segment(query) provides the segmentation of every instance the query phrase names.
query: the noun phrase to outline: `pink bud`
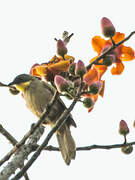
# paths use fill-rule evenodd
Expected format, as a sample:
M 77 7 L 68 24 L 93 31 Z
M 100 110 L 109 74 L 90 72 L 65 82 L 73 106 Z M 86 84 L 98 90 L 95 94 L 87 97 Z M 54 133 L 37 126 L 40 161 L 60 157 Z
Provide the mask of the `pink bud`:
M 105 17 L 104 16 L 101 20 L 101 26 L 102 32 L 105 37 L 113 37 L 115 34 L 115 28 L 111 21 L 107 18 Z
M 66 53 L 67 55 L 67 51 L 68 51 L 63 41 L 59 39 L 57 42 L 57 51 L 58 55 L 62 56 L 63 58 Z
M 122 135 L 127 135 L 129 133 L 129 129 L 127 123 L 123 120 L 121 120 L 119 126 L 119 133 Z
M 57 88 L 57 89 L 60 93 L 64 91 L 67 91 L 69 86 L 68 81 L 61 76 L 60 75 L 56 75 L 54 79 L 54 82 Z
M 80 59 L 76 64 L 75 70 L 75 74 L 81 76 L 79 77 L 83 77 L 83 76 L 86 72 L 86 68 L 84 64 Z

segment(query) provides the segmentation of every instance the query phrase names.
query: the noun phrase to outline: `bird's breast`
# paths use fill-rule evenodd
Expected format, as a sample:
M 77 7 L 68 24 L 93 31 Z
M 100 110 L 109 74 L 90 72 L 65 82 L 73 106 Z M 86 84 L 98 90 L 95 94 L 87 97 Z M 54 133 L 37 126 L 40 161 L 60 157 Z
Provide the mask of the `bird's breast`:
M 44 83 L 39 81 L 40 82 L 36 81 L 38 82 L 32 82 L 29 87 L 25 90 L 24 94 L 24 98 L 26 102 L 27 107 L 39 118 L 40 118 L 46 108 L 47 105 L 51 100 L 54 94 L 53 90 L 48 88 L 50 87 Z M 51 125 L 55 123 L 56 121 L 60 116 L 65 109 L 64 103 L 63 105 L 60 100 L 57 100 L 51 108 L 51 109 L 48 116 L 46 117 L 45 121 L 46 123 Z

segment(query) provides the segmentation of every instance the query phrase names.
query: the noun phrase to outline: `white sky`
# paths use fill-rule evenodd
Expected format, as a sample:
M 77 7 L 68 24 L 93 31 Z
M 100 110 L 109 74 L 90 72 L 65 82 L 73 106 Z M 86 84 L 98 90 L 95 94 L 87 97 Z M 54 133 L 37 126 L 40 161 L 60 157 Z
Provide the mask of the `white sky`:
M 62 31 L 66 30 L 74 34 L 73 38 L 68 46 L 68 54 L 74 56 L 77 60 L 82 59 L 87 66 L 90 59 L 96 55 L 91 46 L 91 38 L 95 35 L 101 35 L 100 20 L 103 16 L 110 18 L 115 26 L 117 31 L 124 32 L 127 36 L 130 32 L 135 30 L 135 25 L 134 20 L 135 14 L 133 0 L 123 1 L 112 1 L 104 0 L 100 1 L 96 0 L 90 2 L 85 0 L 81 1 L 65 1 L 59 0 L 55 1 L 49 0 L 44 1 L 42 0 L 0 0 L 0 61 L 1 65 L 0 72 L 0 82 L 9 83 L 16 75 L 23 73 L 29 73 L 31 66 L 35 63 L 41 63 L 49 61 L 56 53 L 56 43 L 53 38 L 61 38 Z M 120 76 L 114 76 L 108 71 L 103 78 L 106 80 L 106 85 L 104 99 L 100 98 L 96 104 L 94 110 L 88 114 L 86 109 L 80 104 L 76 106 L 72 114 L 78 126 L 76 129 L 72 127 L 72 132 L 77 146 L 82 146 L 96 144 L 108 144 L 123 143 L 123 138 L 118 133 L 119 120 L 124 119 L 129 124 L 130 132 L 127 139 L 134 142 L 135 132 L 133 125 L 135 118 L 135 98 L 134 94 L 135 90 L 134 82 L 135 70 L 135 61 L 130 62 L 125 62 L 125 72 Z M 106 180 L 111 179 L 121 179 L 125 180 L 134 178 L 135 151 L 130 155 L 124 155 L 120 149 L 108 150 L 97 150 L 78 152 L 75 161 L 72 161 L 70 166 L 65 165 L 60 153 L 56 152 L 43 152 L 38 159 L 33 165 L 28 172 L 31 180 L 43 179 L 56 179 L 63 180 L 74 179 L 97 180 L 102 179 Z M 0 88 L 0 123 L 19 141 L 29 129 L 31 124 L 36 121 L 36 117 L 26 108 L 25 103 L 21 96 L 12 96 L 6 88 Z M 2 135 L 0 135 L 0 160 L 12 147 Z M 125 44 L 134 48 L 135 35 Z M 57 146 L 54 135 L 49 144 Z M 46 133 L 51 129 L 46 128 Z

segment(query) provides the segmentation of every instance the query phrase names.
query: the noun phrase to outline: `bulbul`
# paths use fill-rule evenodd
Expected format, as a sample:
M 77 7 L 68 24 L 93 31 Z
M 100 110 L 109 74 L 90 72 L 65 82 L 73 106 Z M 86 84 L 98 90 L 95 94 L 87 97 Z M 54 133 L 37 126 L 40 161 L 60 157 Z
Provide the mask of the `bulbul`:
M 47 105 L 51 100 L 55 92 L 55 88 L 53 87 L 49 84 L 43 81 L 36 77 L 26 74 L 21 74 L 16 77 L 8 86 L 13 86 L 19 91 L 23 93 L 23 96 L 26 102 L 27 107 L 39 118 L 43 115 L 42 114 L 47 106 Z M 75 143 L 70 131 L 70 127 L 72 124 L 75 128 L 77 126 L 76 125 L 71 115 L 71 113 L 67 118 L 66 122 L 57 130 L 56 134 L 60 150 L 63 158 L 67 165 L 69 165 L 72 159 L 75 159 L 76 152 L 76 148 Z M 49 125 L 53 127 L 58 119 L 66 108 L 62 100 L 58 97 L 51 109 L 47 117 L 45 118 L 44 123 L 45 125 Z

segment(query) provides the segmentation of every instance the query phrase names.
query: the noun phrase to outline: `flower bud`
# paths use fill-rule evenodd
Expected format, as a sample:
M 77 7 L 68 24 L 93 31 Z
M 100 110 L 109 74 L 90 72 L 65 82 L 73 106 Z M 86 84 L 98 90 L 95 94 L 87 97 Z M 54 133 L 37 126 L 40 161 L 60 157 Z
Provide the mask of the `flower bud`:
M 132 153 L 133 149 L 133 146 L 131 145 L 127 145 L 129 146 L 123 146 L 121 149 L 121 150 L 124 154 L 128 154 Z
M 59 39 L 57 42 L 57 51 L 58 55 L 62 56 L 63 58 L 66 53 L 67 55 L 67 49 L 63 41 Z
M 79 77 L 83 77 L 83 76 L 86 72 L 86 68 L 84 64 L 80 59 L 76 64 L 75 70 L 75 74 L 81 76 Z
M 93 106 L 94 105 L 94 101 L 90 98 L 85 98 L 83 101 L 83 103 L 84 107 L 89 108 Z
M 20 91 L 19 91 L 15 88 L 9 88 L 9 90 L 12 95 L 16 95 L 20 93 Z
M 81 80 L 80 79 L 76 79 L 74 82 L 74 87 L 77 88 L 80 86 L 81 82 Z M 82 83 L 83 83 L 83 82 L 82 81 Z
M 112 54 L 108 54 L 110 55 L 106 55 L 103 59 L 103 64 L 107 66 L 113 65 L 111 64 L 114 63 L 116 59 L 116 56 Z
M 103 86 L 103 83 L 99 82 L 101 81 L 97 81 L 95 82 L 88 87 L 88 92 L 89 90 L 92 94 L 96 94 L 99 93 Z
M 123 120 L 121 120 L 119 126 L 119 132 L 120 134 L 125 136 L 126 135 L 129 133 L 129 129 L 127 123 Z
M 68 72 L 73 75 L 75 75 L 75 69 L 76 63 L 72 63 L 69 67 L 69 68 Z
M 60 75 L 56 75 L 54 79 L 54 82 L 57 88 L 57 89 L 60 93 L 64 91 L 68 91 L 69 84 L 68 81 L 61 76 Z
M 101 26 L 102 32 L 105 37 L 113 37 L 115 34 L 115 28 L 111 21 L 107 18 L 105 17 L 104 16 L 101 20 Z

